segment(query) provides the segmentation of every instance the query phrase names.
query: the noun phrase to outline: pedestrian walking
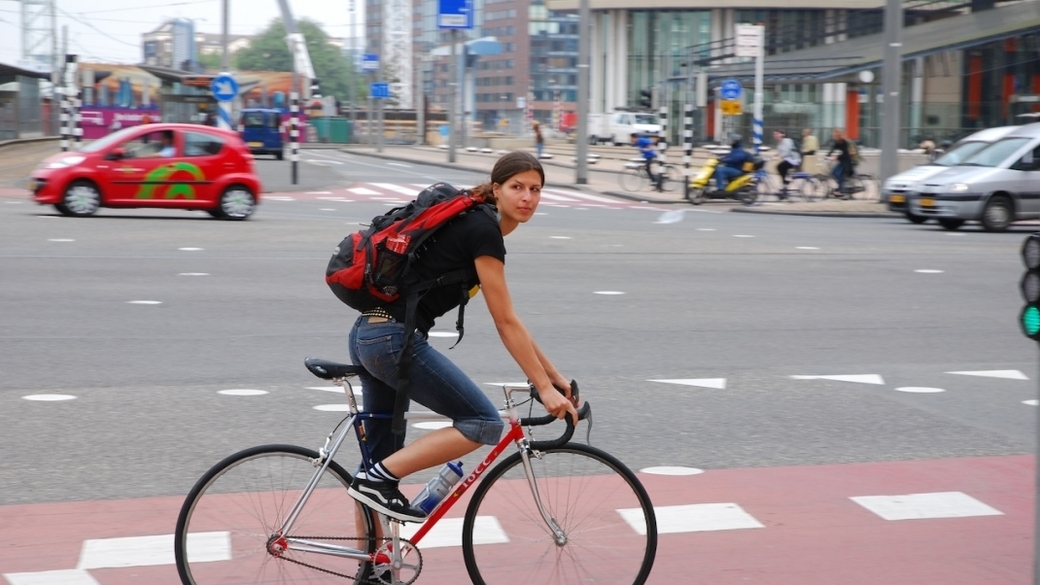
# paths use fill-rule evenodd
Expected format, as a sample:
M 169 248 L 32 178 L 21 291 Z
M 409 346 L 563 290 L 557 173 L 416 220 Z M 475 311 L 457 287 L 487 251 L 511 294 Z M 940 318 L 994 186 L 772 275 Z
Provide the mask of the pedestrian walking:
M 543 158 L 544 146 L 544 139 L 543 135 L 541 131 L 539 122 L 535 121 L 531 123 L 535 137 L 535 144 L 537 152 L 537 156 L 539 159 Z

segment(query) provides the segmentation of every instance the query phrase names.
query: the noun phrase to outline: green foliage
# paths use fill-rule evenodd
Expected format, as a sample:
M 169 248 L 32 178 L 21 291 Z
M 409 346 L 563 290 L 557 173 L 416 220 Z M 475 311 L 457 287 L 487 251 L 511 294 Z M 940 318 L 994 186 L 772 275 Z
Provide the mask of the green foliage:
M 306 41 L 307 48 L 315 73 L 319 80 L 322 94 L 335 96 L 342 101 L 346 101 L 349 95 L 349 84 L 353 77 L 359 85 L 359 96 L 365 95 L 360 74 L 355 75 L 353 64 L 345 57 L 340 49 L 329 42 L 329 38 L 318 23 L 306 19 L 298 21 L 298 26 Z M 285 39 L 286 31 L 281 19 L 274 19 L 268 28 L 256 36 L 249 47 L 241 50 L 235 54 L 235 65 L 240 71 L 293 71 L 292 57 Z
M 197 60 L 207 71 L 218 71 L 221 69 L 222 57 L 218 54 L 199 54 Z

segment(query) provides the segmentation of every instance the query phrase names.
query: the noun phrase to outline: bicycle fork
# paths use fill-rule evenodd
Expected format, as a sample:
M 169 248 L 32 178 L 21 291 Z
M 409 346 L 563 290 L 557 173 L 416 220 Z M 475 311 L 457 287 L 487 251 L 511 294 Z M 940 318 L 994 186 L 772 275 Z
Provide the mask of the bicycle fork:
M 546 509 L 542 501 L 534 474 L 530 459 L 531 450 L 528 448 L 521 449 L 521 458 L 532 495 L 539 511 L 547 527 L 551 530 L 555 543 L 560 547 L 566 545 L 568 541 L 567 535 L 560 526 L 556 519 L 552 517 Z

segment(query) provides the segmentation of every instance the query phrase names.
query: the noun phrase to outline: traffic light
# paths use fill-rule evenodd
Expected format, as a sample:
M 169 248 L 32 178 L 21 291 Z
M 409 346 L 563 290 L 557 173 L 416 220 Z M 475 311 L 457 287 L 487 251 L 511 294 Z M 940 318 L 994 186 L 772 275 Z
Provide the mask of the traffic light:
M 640 91 L 640 105 L 645 108 L 651 108 L 652 106 L 653 92 L 652 88 L 648 88 Z
M 1020 283 L 1020 288 L 1026 304 L 1020 315 L 1020 324 L 1025 335 L 1035 341 L 1040 341 L 1040 232 L 1028 236 L 1022 247 L 1021 254 L 1024 265 L 1027 269 Z

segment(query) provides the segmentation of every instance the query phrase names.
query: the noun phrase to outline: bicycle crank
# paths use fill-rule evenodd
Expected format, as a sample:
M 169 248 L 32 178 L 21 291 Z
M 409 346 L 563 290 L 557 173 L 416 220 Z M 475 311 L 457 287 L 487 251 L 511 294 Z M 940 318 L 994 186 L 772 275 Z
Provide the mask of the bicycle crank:
M 392 549 L 392 542 L 386 542 L 376 550 L 375 557 L 376 561 L 372 565 L 372 580 L 383 585 L 410 585 L 415 582 L 421 572 L 423 563 L 421 553 L 418 548 L 406 539 L 399 539 L 400 546 L 399 557 L 402 561 L 396 572 L 398 577 L 394 578 L 394 553 Z

